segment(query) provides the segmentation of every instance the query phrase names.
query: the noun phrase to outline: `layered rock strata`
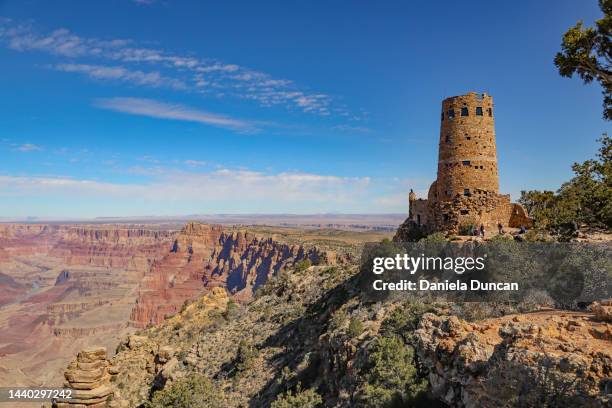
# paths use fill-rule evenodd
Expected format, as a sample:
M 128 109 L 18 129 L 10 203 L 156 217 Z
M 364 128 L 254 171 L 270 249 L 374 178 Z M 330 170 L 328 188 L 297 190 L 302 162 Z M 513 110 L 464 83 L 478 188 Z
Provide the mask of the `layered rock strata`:
M 65 387 L 72 389 L 72 398 L 60 400 L 52 405 L 57 408 L 104 408 L 108 406 L 109 399 L 113 393 L 110 384 L 109 363 L 106 357 L 106 348 L 102 347 L 90 347 L 79 352 L 75 360 L 71 362 L 65 372 Z
M 137 327 L 160 323 L 166 317 L 177 313 L 185 302 L 194 298 L 213 287 L 224 287 L 238 299 L 249 299 L 255 290 L 274 274 L 303 260 L 308 260 L 314 263 L 334 263 L 333 256 L 314 247 L 308 249 L 300 245 L 288 245 L 269 238 L 262 238 L 246 231 L 225 231 L 222 226 L 196 223 L 188 223 L 177 237 L 169 253 L 154 263 L 141 284 L 138 299 L 131 316 L 132 323 Z
M 123 228 L 114 226 L 104 227 L 84 227 L 72 227 L 63 233 L 60 238 L 50 251 L 50 255 L 63 258 L 68 265 L 88 265 L 131 270 L 146 271 L 155 260 L 166 253 L 175 235 L 174 231 L 155 230 L 136 227 Z

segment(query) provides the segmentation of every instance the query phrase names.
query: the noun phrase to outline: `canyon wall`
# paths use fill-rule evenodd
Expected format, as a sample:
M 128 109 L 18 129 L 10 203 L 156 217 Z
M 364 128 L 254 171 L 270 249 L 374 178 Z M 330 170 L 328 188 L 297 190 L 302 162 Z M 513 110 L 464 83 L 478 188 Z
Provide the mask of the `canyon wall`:
M 132 323 L 138 327 L 160 323 L 167 316 L 177 313 L 185 302 L 194 298 L 206 290 L 215 287 L 224 287 L 238 299 L 249 299 L 256 289 L 271 276 L 288 267 L 307 259 L 312 263 L 333 262 L 330 255 L 314 247 L 307 249 L 299 245 L 290 245 L 278 242 L 270 238 L 261 238 L 247 231 L 226 231 L 220 226 L 195 223 L 189 223 L 179 233 L 169 253 L 154 263 L 142 281 L 137 302 L 131 314 Z
M 89 265 L 140 271 L 145 272 L 155 259 L 165 254 L 176 232 L 171 231 L 155 230 L 140 228 L 118 228 L 114 226 L 92 228 L 88 226 L 70 228 L 62 233 L 60 238 L 50 251 L 50 255 L 64 259 L 67 265 Z

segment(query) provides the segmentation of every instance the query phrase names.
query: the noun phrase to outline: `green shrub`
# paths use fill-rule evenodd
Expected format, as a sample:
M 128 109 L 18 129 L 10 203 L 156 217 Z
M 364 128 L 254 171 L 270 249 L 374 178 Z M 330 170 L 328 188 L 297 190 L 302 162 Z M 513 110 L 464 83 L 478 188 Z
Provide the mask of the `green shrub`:
M 444 233 L 440 232 L 436 232 L 436 233 L 431 234 L 424 238 L 420 240 L 420 242 L 433 243 L 446 242 L 448 241 Z
M 236 359 L 235 365 L 238 372 L 243 372 L 250 369 L 253 365 L 258 355 L 258 350 L 249 342 L 243 339 L 239 343 Z
M 382 323 L 380 330 L 381 335 L 389 337 L 393 335 L 400 336 L 407 344 L 410 340 L 409 338 L 416 329 L 423 313 L 432 312 L 435 310 L 432 305 L 423 302 L 417 299 L 414 300 L 407 300 L 393 310 L 389 315 Z
M 271 404 L 270 408 L 314 408 L 321 404 L 322 404 L 322 397 L 313 389 L 301 390 L 300 386 L 298 386 L 296 392 L 287 391 L 286 393 L 282 394 Z
M 532 311 L 537 310 L 542 307 L 549 308 L 553 308 L 555 305 L 555 301 L 545 290 L 530 289 L 518 305 L 519 311 L 524 313 Z
M 357 337 L 362 334 L 364 330 L 363 323 L 357 318 L 356 317 L 352 317 L 349 324 L 348 328 L 347 333 L 351 338 L 353 338 Z
M 490 241 L 497 242 L 514 242 L 514 238 L 510 236 L 498 234 L 499 235 L 497 235 L 490 239 Z
M 392 405 L 410 406 L 411 402 L 421 397 L 426 391 L 428 385 L 425 379 L 419 378 L 414 362 L 414 351 L 412 347 L 406 345 L 399 337 L 380 337 L 372 345 L 368 355 L 367 382 L 362 397 L 364 404 L 369 407 L 386 407 Z
M 184 350 L 180 350 L 176 355 L 178 361 L 180 362 L 184 361 L 187 356 L 187 352 Z
M 192 408 L 196 407 L 203 408 L 221 408 L 225 407 L 223 399 L 223 391 L 215 386 L 209 379 L 200 374 L 193 373 L 188 376 L 172 383 L 168 388 L 155 392 L 151 401 L 145 404 L 145 408 Z
M 343 326 L 344 323 L 346 319 L 346 310 L 342 308 L 340 308 L 332 313 L 329 322 L 328 330 L 333 331 L 338 329 Z
M 189 300 L 185 300 L 182 305 L 180 311 L 180 313 L 183 313 L 191 303 L 191 301 Z
M 526 366 L 512 360 L 508 361 L 501 358 L 489 360 L 490 367 L 483 379 L 483 384 L 486 388 L 495 390 L 497 400 L 507 402 L 506 406 L 521 407 L 576 408 L 593 408 L 605 406 L 598 400 L 598 396 L 590 391 L 591 385 L 583 373 L 589 370 L 584 365 L 577 368 L 576 375 L 569 376 L 558 370 L 553 358 L 545 354 L 540 356 L 536 356 L 533 365 Z
M 329 276 L 334 279 L 340 276 L 341 272 L 340 268 L 336 267 L 337 266 L 333 266 L 325 269 L 323 271 L 324 274 Z
M 473 234 L 477 227 L 473 224 L 463 224 L 458 227 L 459 235 L 468 236 L 474 235 Z
M 223 317 L 227 320 L 232 320 L 236 318 L 240 315 L 241 306 L 237 303 L 234 300 L 230 299 L 227 304 L 226 309 L 223 313 Z
M 547 242 L 551 240 L 544 231 L 536 229 L 530 229 L 524 234 L 523 235 L 523 239 L 524 237 L 525 241 L 532 242 Z
M 296 263 L 294 269 L 295 272 L 302 272 L 309 268 L 311 265 L 312 267 L 312 261 L 311 263 L 310 259 L 305 259 Z
M 564 229 L 563 224 L 585 224 L 589 226 L 603 228 L 608 230 L 612 228 L 612 161 L 612 137 L 604 135 L 598 140 L 601 144 L 596 158 L 580 163 L 575 163 L 572 167 L 574 177 L 562 185 L 556 193 L 551 191 L 522 191 L 519 201 L 535 219 L 537 227 L 556 232 Z

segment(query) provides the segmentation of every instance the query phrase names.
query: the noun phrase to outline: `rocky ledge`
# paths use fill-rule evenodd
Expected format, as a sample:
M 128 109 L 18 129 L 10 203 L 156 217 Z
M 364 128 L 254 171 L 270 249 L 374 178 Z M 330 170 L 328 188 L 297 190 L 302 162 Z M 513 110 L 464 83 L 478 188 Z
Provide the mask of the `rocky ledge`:
M 588 313 L 546 311 L 521 315 L 509 316 L 472 323 L 450 316 L 424 315 L 415 334 L 417 354 L 428 373 L 434 395 L 450 406 L 461 407 L 500 406 L 539 406 L 542 401 L 555 401 L 560 404 L 554 406 L 608 406 L 612 398 L 612 325 L 599 320 L 599 315 Z

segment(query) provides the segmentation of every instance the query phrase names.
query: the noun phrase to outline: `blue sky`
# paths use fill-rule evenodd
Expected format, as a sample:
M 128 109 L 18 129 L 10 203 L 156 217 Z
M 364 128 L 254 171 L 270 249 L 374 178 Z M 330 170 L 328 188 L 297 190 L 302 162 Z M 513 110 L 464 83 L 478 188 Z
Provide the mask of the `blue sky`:
M 601 119 L 601 89 L 596 83 L 585 87 L 579 79 L 560 78 L 552 62 L 564 31 L 581 18 L 589 25 L 600 15 L 596 0 L 427 2 L 385 1 L 175 1 L 171 0 L 57 1 L 0 1 L 0 217 L 76 217 L 226 213 L 373 213 L 406 212 L 409 187 L 423 195 L 435 177 L 441 99 L 473 90 L 492 94 L 496 104 L 496 124 L 501 190 L 517 198 L 521 189 L 555 189 L 571 176 L 571 163 L 593 157 L 597 148 L 596 138 L 611 127 Z

